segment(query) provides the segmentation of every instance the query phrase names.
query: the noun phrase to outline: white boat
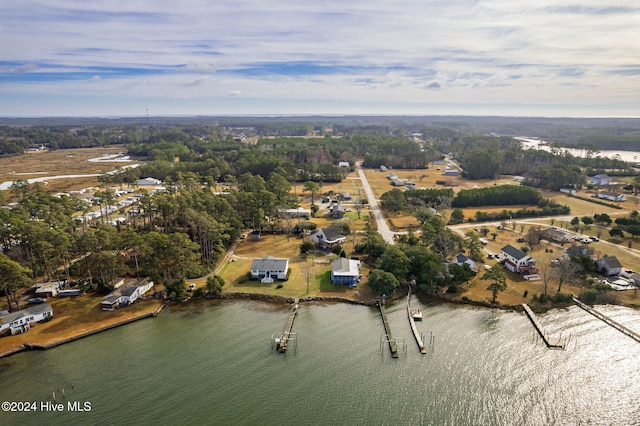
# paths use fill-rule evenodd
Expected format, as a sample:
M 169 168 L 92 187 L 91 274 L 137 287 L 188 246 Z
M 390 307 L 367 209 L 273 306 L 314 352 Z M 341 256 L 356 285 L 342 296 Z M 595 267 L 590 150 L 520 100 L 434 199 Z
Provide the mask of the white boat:
M 418 321 L 422 320 L 422 312 L 419 310 L 411 310 L 411 315 L 414 320 L 418 320 Z

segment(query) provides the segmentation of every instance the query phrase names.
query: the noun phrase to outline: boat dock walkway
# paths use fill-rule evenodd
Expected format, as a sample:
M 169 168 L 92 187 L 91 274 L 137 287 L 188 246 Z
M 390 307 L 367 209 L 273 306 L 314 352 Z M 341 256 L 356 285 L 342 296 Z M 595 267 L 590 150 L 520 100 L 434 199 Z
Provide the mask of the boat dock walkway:
M 585 304 L 576 298 L 573 298 L 573 301 L 581 308 L 607 324 L 611 326 L 620 331 L 626 335 L 639 342 L 640 342 L 640 335 L 608 317 L 591 307 Z
M 397 342 L 393 339 L 391 330 L 387 319 L 386 314 L 384 307 L 384 302 L 379 301 L 378 306 L 380 310 L 386 334 L 386 339 L 388 342 L 392 358 L 398 358 L 398 351 Z
M 283 353 L 287 351 L 288 343 L 291 337 L 291 332 L 293 325 L 294 320 L 298 309 L 299 300 L 295 299 L 286 324 L 285 328 L 278 341 L 277 348 L 278 352 Z
M 539 322 L 535 314 L 527 304 L 523 304 L 524 309 L 535 328 L 541 337 L 548 348 L 553 349 L 565 349 L 565 342 L 557 338 L 548 336 Z
M 407 311 L 410 324 L 416 341 L 421 353 L 426 354 L 427 352 L 420 333 L 419 333 L 412 314 L 410 307 L 411 288 L 409 286 L 409 292 L 407 298 Z

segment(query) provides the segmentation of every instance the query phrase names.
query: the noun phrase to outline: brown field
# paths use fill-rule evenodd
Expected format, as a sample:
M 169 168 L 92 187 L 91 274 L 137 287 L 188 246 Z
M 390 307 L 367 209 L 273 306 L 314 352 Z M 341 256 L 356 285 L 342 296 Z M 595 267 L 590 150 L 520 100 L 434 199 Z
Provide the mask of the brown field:
M 163 300 L 150 298 L 146 300 L 140 300 L 132 305 L 113 312 L 102 311 L 100 305 L 104 296 L 86 294 L 81 296 L 73 297 L 50 298 L 46 301 L 53 307 L 54 317 L 51 321 L 34 324 L 28 333 L 0 338 L 0 356 L 16 350 L 26 343 L 38 345 L 49 345 L 93 331 L 139 317 L 147 315 L 158 310 Z
M 131 163 L 121 162 L 88 162 L 89 159 L 126 151 L 125 147 L 107 147 L 103 148 L 90 148 L 57 150 L 32 153 L 12 157 L 0 158 L 0 182 L 59 175 L 92 174 L 104 173 L 115 170 L 122 166 Z M 61 192 L 80 189 L 100 185 L 96 176 L 70 179 L 54 179 L 47 182 L 47 189 L 51 192 Z

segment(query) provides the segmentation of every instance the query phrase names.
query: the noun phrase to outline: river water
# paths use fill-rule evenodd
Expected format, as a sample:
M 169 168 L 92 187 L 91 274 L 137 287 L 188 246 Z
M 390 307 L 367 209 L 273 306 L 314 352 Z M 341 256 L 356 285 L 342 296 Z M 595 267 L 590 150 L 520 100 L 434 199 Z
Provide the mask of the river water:
M 640 151 L 601 150 L 591 155 L 594 157 L 614 158 L 631 163 L 636 163 L 640 161 Z M 525 149 L 533 149 L 544 150 L 550 153 L 552 148 L 549 144 L 549 142 L 533 138 L 523 137 L 515 137 L 515 139 L 519 140 Z M 567 152 L 576 157 L 587 157 L 589 151 L 585 149 L 565 148 L 557 148 L 558 151 L 563 152 Z
M 540 320 L 550 334 L 570 338 L 567 351 L 550 351 L 540 342 L 525 314 L 443 305 L 422 305 L 414 297 L 411 307 L 421 307 L 425 316 L 419 328 L 436 336 L 426 355 L 420 354 L 410 331 L 404 302 L 387 306 L 393 336 L 406 341 L 406 352 L 392 360 L 387 346 L 379 345 L 383 327 L 378 309 L 344 304 L 301 305 L 292 330 L 297 334 L 297 347 L 282 355 L 271 350 L 270 337 L 284 328 L 289 308 L 249 301 L 217 302 L 189 306 L 180 311 L 164 311 L 156 318 L 147 319 L 43 352 L 26 352 L 0 360 L 0 394 L 2 400 L 38 402 L 37 413 L 0 413 L 0 424 L 93 424 L 338 425 L 548 425 L 553 424 L 640 425 L 640 344 L 576 307 L 540 315 Z M 635 330 L 640 332 L 640 311 L 607 305 L 599 310 Z M 65 404 L 63 412 L 43 412 L 39 404 L 52 398 L 55 391 L 57 402 Z M 68 412 L 67 401 L 90 402 L 92 411 Z

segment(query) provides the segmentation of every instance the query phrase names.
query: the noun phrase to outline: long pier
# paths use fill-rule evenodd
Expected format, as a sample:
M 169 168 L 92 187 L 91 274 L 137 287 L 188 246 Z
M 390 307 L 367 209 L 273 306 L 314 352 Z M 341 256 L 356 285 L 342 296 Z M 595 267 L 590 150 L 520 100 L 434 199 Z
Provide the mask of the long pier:
M 282 353 L 286 352 L 290 338 L 291 338 L 291 332 L 293 325 L 294 320 L 297 312 L 299 302 L 297 298 L 295 300 L 283 332 L 280 336 L 277 345 L 278 352 Z
M 380 310 L 383 323 L 392 358 L 398 358 L 398 351 L 397 342 L 393 339 L 391 329 L 387 319 L 386 314 L 384 307 L 383 302 L 378 302 L 378 306 Z
M 535 314 L 527 304 L 523 304 L 524 309 L 535 328 L 541 337 L 548 348 L 553 349 L 565 349 L 565 343 L 559 339 L 554 337 L 550 337 L 546 335 L 543 328 L 539 322 Z
M 615 321 L 591 307 L 585 304 L 576 298 L 574 296 L 573 300 L 579 307 L 616 329 L 635 340 L 640 342 L 640 334 L 637 333 L 631 330 L 619 323 Z
M 422 354 L 427 354 L 426 349 L 421 336 L 416 326 L 415 321 L 411 312 L 410 305 L 411 289 L 409 286 L 409 291 L 407 297 L 407 311 L 410 324 L 413 333 L 418 346 Z

